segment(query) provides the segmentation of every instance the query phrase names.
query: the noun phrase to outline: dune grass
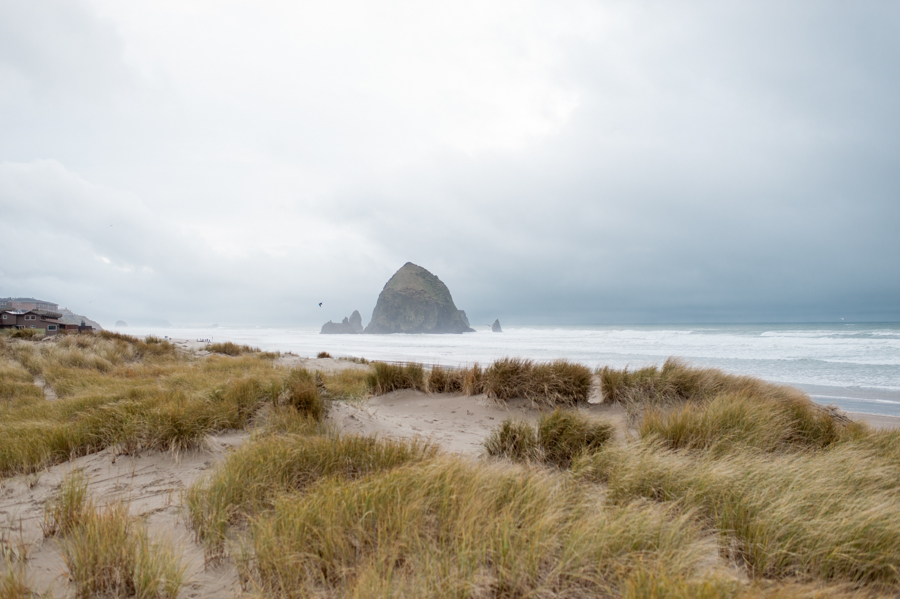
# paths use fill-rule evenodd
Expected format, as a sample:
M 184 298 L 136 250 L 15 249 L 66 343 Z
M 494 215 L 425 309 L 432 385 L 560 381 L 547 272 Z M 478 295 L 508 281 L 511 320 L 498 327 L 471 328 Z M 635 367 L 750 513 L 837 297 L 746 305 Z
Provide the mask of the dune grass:
M 804 392 L 792 387 L 770 383 L 753 377 L 727 374 L 718 369 L 693 367 L 676 358 L 669 358 L 661 367 L 651 366 L 633 370 L 604 367 L 598 370 L 603 398 L 605 402 L 622 404 L 632 415 L 638 410 L 653 407 L 664 407 L 689 401 L 702 402 L 723 394 L 729 394 L 749 396 L 761 401 L 796 403 L 808 403 L 809 399 Z
M 707 449 L 719 452 L 726 451 L 735 446 L 745 446 L 771 452 L 784 449 L 801 448 L 821 448 L 864 432 L 863 425 L 846 423 L 836 419 L 804 398 L 789 396 L 777 401 L 767 398 L 744 393 L 723 393 L 701 403 L 692 402 L 668 409 L 656 407 L 646 411 L 637 427 L 642 437 L 654 436 L 673 449 Z
M 434 454 L 436 450 L 426 442 L 407 442 L 359 436 L 315 435 L 292 434 L 264 436 L 232 453 L 212 475 L 192 486 L 184 495 L 191 525 L 211 556 L 221 555 L 228 529 L 252 515 L 270 507 L 279 494 L 303 489 L 326 477 L 355 478 L 372 471 L 389 469 L 411 462 L 419 462 Z
M 63 480 L 56 495 L 48 501 L 44 508 L 44 521 L 42 525 L 44 536 L 65 535 L 82 525 L 88 515 L 89 508 L 88 480 L 82 471 L 76 470 L 67 475 Z
M 525 398 L 538 405 L 553 407 L 558 406 L 572 406 L 587 402 L 590 391 L 592 373 L 587 367 L 564 360 L 559 360 L 549 363 L 535 363 L 530 360 L 515 358 L 506 358 L 496 361 L 483 372 L 483 393 L 502 402 L 514 398 Z
M 213 353 L 221 354 L 231 356 L 239 356 L 246 353 L 256 353 L 261 352 L 259 348 L 251 347 L 247 345 L 240 345 L 229 341 L 227 342 L 207 344 L 206 351 Z
M 0 573 L 0 599 L 32 599 L 40 595 L 33 593 L 29 584 L 25 568 L 22 564 L 15 564 L 7 562 L 5 565 L 7 571 Z
M 425 372 L 421 364 L 414 363 L 404 364 L 393 364 L 381 362 L 372 362 L 372 369 L 367 378 L 368 387 L 374 395 L 380 395 L 402 389 L 426 390 Z
M 470 396 L 484 393 L 484 370 L 476 364 L 470 367 L 447 368 L 437 365 L 433 366 L 428 376 L 426 385 L 428 393 L 459 393 Z
M 333 358 L 329 352 L 325 351 L 321 351 L 316 355 L 317 359 Z
M 671 450 L 654 435 L 626 446 L 612 446 L 578 460 L 572 468 L 580 479 L 604 482 L 613 501 L 627 503 L 639 497 L 699 510 L 720 536 L 730 558 L 747 568 L 753 577 L 781 579 L 791 577 L 865 585 L 880 591 L 898 590 L 900 577 L 900 432 L 864 433 L 822 449 L 798 448 L 773 454 L 754 447 L 755 439 L 746 444 L 730 443 L 725 451 Z
M 533 462 L 549 464 L 561 468 L 568 468 L 574 459 L 585 453 L 590 453 L 598 450 L 614 437 L 614 427 L 608 423 L 592 419 L 580 413 L 558 408 L 551 413 L 542 415 L 535 425 L 510 419 L 506 420 L 485 439 L 484 444 L 487 455 L 494 457 L 503 457 L 520 462 Z
M 556 476 L 516 467 L 488 466 L 457 458 L 444 457 L 385 471 L 377 471 L 359 479 L 328 478 L 300 493 L 283 495 L 251 522 L 249 544 L 241 564 L 248 586 L 269 597 L 339 596 L 344 597 L 571 597 L 616 596 L 643 568 L 688 579 L 698 573 L 710 544 L 690 517 L 643 503 L 602 509 L 589 495 Z
M 262 403 L 276 401 L 284 394 L 293 401 L 304 401 L 293 389 L 296 375 L 285 369 L 274 368 L 271 356 L 262 353 L 231 358 L 211 356 L 202 360 L 180 352 L 169 342 L 151 339 L 141 340 L 123 335 L 105 332 L 61 337 L 48 342 L 6 341 L 0 348 L 0 366 L 13 373 L 15 384 L 25 385 L 23 372 L 43 377 L 60 398 L 50 403 L 30 390 L 0 403 L 0 476 L 31 472 L 114 445 L 129 453 L 151 450 L 184 450 L 197 446 L 208 433 L 246 426 Z
M 322 375 L 323 383 L 327 397 L 331 399 L 356 401 L 364 399 L 367 395 L 369 391 L 369 385 L 368 380 L 370 372 L 368 369 L 346 368 L 348 369 L 338 370 L 332 373 Z
M 78 597 L 111 596 L 144 599 L 176 599 L 183 583 L 185 568 L 171 545 L 150 541 L 144 524 L 129 514 L 127 504 L 113 504 L 100 508 L 91 507 L 82 521 L 62 541 L 62 551 L 69 577 L 74 583 Z

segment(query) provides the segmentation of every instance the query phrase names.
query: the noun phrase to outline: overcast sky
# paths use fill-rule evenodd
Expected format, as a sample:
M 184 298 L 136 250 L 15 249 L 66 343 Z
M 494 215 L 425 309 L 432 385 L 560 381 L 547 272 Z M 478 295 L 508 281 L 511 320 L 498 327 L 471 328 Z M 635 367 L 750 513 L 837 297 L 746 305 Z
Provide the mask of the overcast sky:
M 320 324 L 359 309 L 367 323 L 384 282 L 410 260 L 441 277 L 473 322 L 561 324 L 900 320 L 900 1 L 590 2 L 559 0 L 420 2 L 278 2 L 231 0 L 0 0 L 0 296 L 34 296 L 56 302 L 108 324 L 163 319 L 175 324 Z

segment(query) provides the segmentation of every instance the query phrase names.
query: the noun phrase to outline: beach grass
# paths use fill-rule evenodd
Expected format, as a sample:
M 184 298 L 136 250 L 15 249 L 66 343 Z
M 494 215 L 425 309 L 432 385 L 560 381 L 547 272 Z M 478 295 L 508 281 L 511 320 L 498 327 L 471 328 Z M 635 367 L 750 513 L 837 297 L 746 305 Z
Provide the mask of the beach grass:
M 151 541 L 143 523 L 129 514 L 128 504 L 117 503 L 98 508 L 91 505 L 78 525 L 69 531 L 62 541 L 62 551 L 69 577 L 74 583 L 78 597 L 113 596 L 146 599 L 176 599 L 183 583 L 185 570 L 177 553 L 171 545 Z
M 231 356 L 238 356 L 247 353 L 256 353 L 260 352 L 259 348 L 255 348 L 247 345 L 240 345 L 229 341 L 225 342 L 208 344 L 206 347 L 206 351 L 213 353 L 221 354 Z
M 504 358 L 494 362 L 484 370 L 482 381 L 482 390 L 490 397 L 502 402 L 515 398 L 522 398 L 530 400 L 536 404 L 549 407 L 562 406 L 574 406 L 587 401 L 593 376 L 589 368 L 563 359 L 548 363 L 536 363 L 530 360 L 518 358 Z
M 426 384 L 425 371 L 421 364 L 414 363 L 402 364 L 394 364 L 382 362 L 372 362 L 372 370 L 367 376 L 368 387 L 374 395 L 382 395 L 396 390 L 411 389 L 422 391 L 426 391 Z
M 578 478 L 603 483 L 612 502 L 627 503 L 639 498 L 699 511 L 707 524 L 719 534 L 724 554 L 757 578 L 816 580 L 844 582 L 882 592 L 897 590 L 900 579 L 900 461 L 900 432 L 885 433 L 868 432 L 821 449 L 791 446 L 776 453 L 755 447 L 755 437 L 749 443 L 731 442 L 717 451 L 703 449 L 672 450 L 654 434 L 626 445 L 612 445 L 576 461 L 572 468 Z
M 230 527 L 273 505 L 274 499 L 280 494 L 302 490 L 325 478 L 357 478 L 373 471 L 390 469 L 412 462 L 419 462 L 433 455 L 436 451 L 429 443 L 418 441 L 406 442 L 362 436 L 326 434 L 307 427 L 305 434 L 266 435 L 232 453 L 213 474 L 192 486 L 184 496 L 191 525 L 197 536 L 204 544 L 210 556 L 220 555 Z
M 565 597 L 620 596 L 638 573 L 646 569 L 675 577 L 693 577 L 700 572 L 711 542 L 690 516 L 641 502 L 623 506 L 602 507 L 583 489 L 567 483 L 563 477 L 519 467 L 479 464 L 462 458 L 439 457 L 422 462 L 374 472 L 359 478 L 326 478 L 300 492 L 282 495 L 250 522 L 248 545 L 239 562 L 247 587 L 269 597 L 339 596 L 344 597 Z
M 0 402 L 0 476 L 28 473 L 115 445 L 127 453 L 155 450 L 181 451 L 198 446 L 209 433 L 246 426 L 262 403 L 275 402 L 287 391 L 288 398 L 297 402 L 307 401 L 296 390 L 296 376 L 289 369 L 275 368 L 271 354 L 247 354 L 236 357 L 212 356 L 202 359 L 178 351 L 172 343 L 156 339 L 141 340 L 118 334 L 104 332 L 61 337 L 40 343 L 11 339 L 0 345 L 0 368 L 13 374 L 11 383 L 29 390 Z M 59 398 L 50 402 L 25 385 L 25 373 L 43 378 Z
M 519 462 L 535 462 L 548 464 L 561 468 L 568 468 L 574 460 L 583 454 L 595 452 L 612 439 L 614 435 L 614 427 L 609 423 L 593 419 L 575 411 L 558 409 L 548 414 L 543 414 L 535 425 L 526 422 L 507 419 L 486 438 L 483 444 L 487 455 L 494 457 L 503 457 Z
M 369 385 L 368 380 L 370 371 L 368 369 L 348 368 L 329 373 L 322 374 L 322 379 L 326 394 L 330 399 L 339 400 L 344 400 L 359 401 L 363 399 L 368 395 L 369 389 Z

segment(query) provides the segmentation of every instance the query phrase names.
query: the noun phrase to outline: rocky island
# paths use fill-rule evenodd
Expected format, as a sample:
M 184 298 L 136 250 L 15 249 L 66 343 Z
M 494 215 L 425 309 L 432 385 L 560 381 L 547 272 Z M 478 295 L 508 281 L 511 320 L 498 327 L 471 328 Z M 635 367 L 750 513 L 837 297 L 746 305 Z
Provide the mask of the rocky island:
M 358 310 L 354 310 L 350 317 L 345 317 L 341 323 L 328 322 L 323 325 L 320 334 L 360 334 L 364 332 L 361 316 Z
M 475 332 L 470 326 L 464 311 L 457 309 L 448 288 L 439 278 L 420 266 L 408 262 L 396 272 L 386 284 L 379 296 L 370 322 L 363 332 L 371 334 L 412 333 L 454 333 Z

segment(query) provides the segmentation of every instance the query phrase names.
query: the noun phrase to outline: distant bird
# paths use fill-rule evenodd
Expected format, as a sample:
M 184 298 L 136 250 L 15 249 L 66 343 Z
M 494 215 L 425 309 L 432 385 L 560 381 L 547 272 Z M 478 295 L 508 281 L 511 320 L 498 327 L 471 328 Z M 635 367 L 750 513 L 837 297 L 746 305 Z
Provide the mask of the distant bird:
M 323 303 L 321 302 L 318 303 L 319 307 L 322 307 Z

